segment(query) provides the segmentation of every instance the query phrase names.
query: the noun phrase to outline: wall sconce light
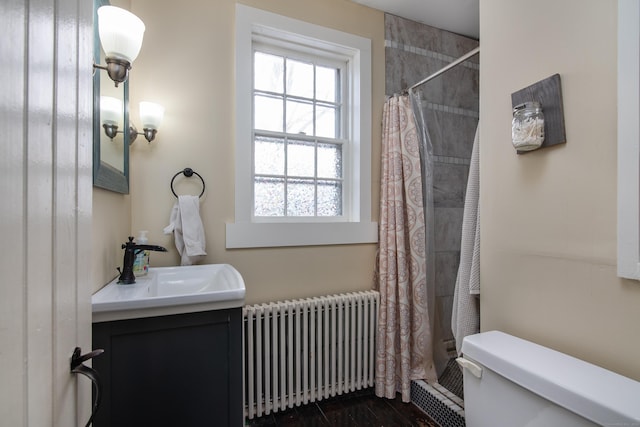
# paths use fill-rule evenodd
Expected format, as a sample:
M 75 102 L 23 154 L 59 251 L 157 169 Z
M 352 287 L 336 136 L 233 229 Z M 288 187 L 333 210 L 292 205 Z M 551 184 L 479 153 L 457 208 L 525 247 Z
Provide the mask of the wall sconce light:
M 144 23 L 135 15 L 127 10 L 112 6 L 102 6 L 97 11 L 99 36 L 105 55 L 106 66 L 94 64 L 94 68 L 104 69 L 115 83 L 116 87 L 127 79 L 129 71 L 133 62 L 137 57 L 141 48 L 145 27 Z
M 157 103 L 142 101 L 139 105 L 139 110 L 144 132 L 138 132 L 136 126 L 130 123 L 129 132 L 129 144 L 133 143 L 138 135 L 144 135 L 146 140 L 150 142 L 154 140 L 159 126 L 163 119 L 164 113 L 164 107 Z M 123 109 L 123 105 L 121 100 L 116 98 L 105 96 L 100 96 L 100 115 L 105 134 L 112 140 L 119 132 L 120 120 Z
M 130 141 L 132 142 L 136 139 L 137 135 L 144 135 L 146 140 L 149 142 L 153 141 L 164 115 L 164 107 L 156 103 L 144 101 L 139 103 L 139 113 L 143 128 L 143 132 L 138 132 L 134 125 L 130 125 Z

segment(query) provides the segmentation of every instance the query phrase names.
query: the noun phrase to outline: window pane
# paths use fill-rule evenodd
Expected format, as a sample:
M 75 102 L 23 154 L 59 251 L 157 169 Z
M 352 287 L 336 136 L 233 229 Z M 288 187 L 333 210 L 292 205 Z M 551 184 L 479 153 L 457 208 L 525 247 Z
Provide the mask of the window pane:
M 299 133 L 307 135 L 313 135 L 313 105 L 309 103 L 298 102 L 296 101 L 287 100 L 286 105 L 287 110 L 286 131 L 288 133 L 298 134 Z
M 319 100 L 333 102 L 337 102 L 336 97 L 337 92 L 336 87 L 337 78 L 338 74 L 338 70 L 329 68 L 317 66 L 316 69 L 316 98 Z
M 287 183 L 287 216 L 315 216 L 315 187 L 313 181 L 309 180 L 289 180 Z
M 284 175 L 284 140 L 277 138 L 272 138 L 260 136 L 257 136 L 255 140 L 254 152 L 255 154 L 255 174 L 278 175 Z
M 260 52 L 255 52 L 254 57 L 254 87 L 256 90 L 271 91 L 269 92 L 283 93 L 284 57 L 267 54 Z
M 318 144 L 317 153 L 317 176 L 320 178 L 331 178 L 338 179 L 342 178 L 342 146 L 337 144 Z
M 254 185 L 255 208 L 254 212 L 255 216 L 284 216 L 284 180 L 280 179 L 256 177 Z
M 283 99 L 279 97 L 270 97 L 259 95 L 254 95 L 254 127 L 257 129 L 274 131 L 278 132 L 282 132 L 283 116 Z
M 316 108 L 316 135 L 322 137 L 336 138 L 339 136 L 337 130 L 337 119 L 336 108 L 332 107 L 321 106 L 317 105 Z
M 313 65 L 289 59 L 288 58 L 286 63 L 287 69 L 287 77 L 286 81 L 287 85 L 287 94 L 290 95 L 308 98 L 313 98 L 314 84 Z
M 308 177 L 315 177 L 315 151 L 314 144 L 306 141 L 292 141 L 290 140 L 287 145 L 287 173 L 289 176 Z
M 319 181 L 317 189 L 318 193 L 317 195 L 318 201 L 318 209 L 317 216 L 338 216 L 342 215 L 342 186 L 340 182 L 328 181 Z

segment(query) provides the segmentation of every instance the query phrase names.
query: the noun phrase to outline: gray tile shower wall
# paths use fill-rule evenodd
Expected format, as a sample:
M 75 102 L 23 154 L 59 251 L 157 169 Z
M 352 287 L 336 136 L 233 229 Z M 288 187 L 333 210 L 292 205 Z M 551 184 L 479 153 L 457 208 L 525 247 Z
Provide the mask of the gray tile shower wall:
M 426 108 L 422 108 L 425 112 L 425 119 L 433 147 L 434 156 L 448 156 L 466 159 L 470 159 L 475 132 L 478 120 L 478 115 L 472 116 L 463 114 L 472 110 L 464 110 L 460 112 L 455 111 L 455 109 L 449 108 L 450 112 L 436 110 L 433 105 L 427 102 Z M 422 98 L 428 101 L 430 101 L 428 86 L 440 84 L 439 77 L 422 86 Z
M 465 191 L 466 183 L 468 178 L 469 164 L 452 164 L 445 161 L 439 161 L 435 160 L 433 163 L 434 170 L 433 177 L 433 188 L 434 208 L 459 208 L 464 205 Z
M 433 148 L 434 160 L 433 182 L 434 198 L 436 306 L 441 318 L 439 322 L 443 341 L 454 339 L 450 330 L 451 307 L 459 262 L 461 229 L 469 161 L 479 114 L 479 57 L 476 56 L 425 84 L 420 87 L 427 126 Z M 392 15 L 385 14 L 386 95 L 391 96 L 420 81 L 478 46 L 479 41 Z
M 385 37 L 387 49 L 387 65 L 386 69 L 388 94 L 400 91 L 410 85 L 419 81 L 427 75 L 438 70 L 448 63 L 458 58 L 478 46 L 478 41 L 409 20 L 392 15 L 385 14 Z M 478 68 L 471 64 L 478 63 L 477 57 L 473 59 L 454 70 L 454 75 L 443 75 L 444 79 L 456 80 L 460 78 L 456 74 L 465 73 L 467 69 Z M 472 79 L 460 85 L 461 89 L 468 85 L 477 85 L 478 81 Z M 446 87 L 438 90 L 457 90 L 447 84 Z M 434 102 L 439 102 L 443 97 L 436 97 Z M 473 101 L 471 101 L 466 108 L 471 108 Z M 450 106 L 451 99 L 445 99 Z M 466 94 L 465 89 L 460 90 Z M 390 53 L 389 49 L 394 49 Z

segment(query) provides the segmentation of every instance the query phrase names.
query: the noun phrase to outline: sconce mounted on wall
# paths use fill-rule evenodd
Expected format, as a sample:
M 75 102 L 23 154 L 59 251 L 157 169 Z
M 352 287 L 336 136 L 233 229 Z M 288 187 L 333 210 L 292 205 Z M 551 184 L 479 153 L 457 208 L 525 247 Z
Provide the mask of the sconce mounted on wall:
M 138 132 L 136 126 L 131 124 L 129 128 L 129 144 L 133 143 L 138 135 L 144 135 L 146 139 L 149 143 L 155 139 L 156 134 L 164 115 L 164 107 L 157 103 L 142 101 L 139 105 L 139 112 L 143 127 L 143 132 Z M 100 116 L 102 119 L 102 126 L 107 136 L 112 139 L 116 136 L 118 132 L 123 132 L 118 130 L 120 124 L 119 119 L 123 110 L 122 100 L 116 98 L 105 96 L 100 96 Z
M 130 125 L 130 141 L 132 142 L 136 139 L 137 135 L 144 135 L 145 139 L 149 142 L 153 141 L 155 137 L 160 124 L 164 116 L 164 107 L 156 103 L 145 101 L 139 102 L 139 113 L 143 128 L 143 132 L 138 132 L 133 124 Z
M 143 21 L 131 12 L 114 6 L 106 5 L 100 7 L 97 11 L 99 36 L 102 47 L 105 53 L 106 65 L 93 64 L 94 68 L 106 70 L 109 76 L 115 83 L 116 87 L 127 79 L 132 64 L 140 52 L 145 28 Z

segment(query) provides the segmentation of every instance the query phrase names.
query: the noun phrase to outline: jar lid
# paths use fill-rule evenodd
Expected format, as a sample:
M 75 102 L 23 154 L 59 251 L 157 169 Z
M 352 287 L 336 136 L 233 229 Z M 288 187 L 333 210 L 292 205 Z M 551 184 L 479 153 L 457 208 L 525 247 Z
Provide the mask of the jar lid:
M 523 103 L 516 105 L 513 109 L 514 113 L 515 112 L 519 110 L 527 108 L 540 109 L 541 107 L 540 103 L 535 101 L 531 101 Z

